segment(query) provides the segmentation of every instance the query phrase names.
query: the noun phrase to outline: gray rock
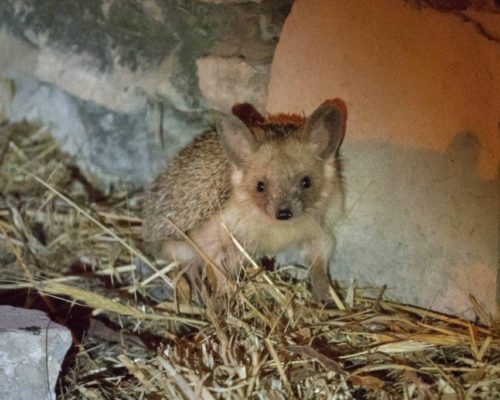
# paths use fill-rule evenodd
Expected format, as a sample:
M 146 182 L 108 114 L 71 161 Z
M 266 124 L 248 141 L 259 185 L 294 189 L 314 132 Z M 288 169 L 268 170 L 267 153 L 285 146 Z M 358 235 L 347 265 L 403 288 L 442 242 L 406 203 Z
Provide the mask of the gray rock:
M 269 78 L 269 68 L 260 66 L 252 66 L 243 59 L 235 58 L 227 58 L 210 56 L 201 58 L 196 61 L 200 89 L 209 106 L 221 112 L 230 113 L 233 105 L 237 103 L 248 102 L 254 105 L 257 109 L 264 110 L 267 92 L 267 85 Z
M 100 183 L 106 185 L 119 181 L 131 184 L 147 181 L 152 178 L 160 163 L 160 156 L 154 132 L 148 124 L 148 112 L 146 108 L 127 113 L 121 113 L 99 106 L 94 103 L 77 98 L 51 85 L 45 84 L 26 76 L 16 81 L 16 95 L 11 107 L 10 119 L 16 121 L 27 119 L 45 125 L 59 142 L 63 151 L 75 156 L 75 163 L 91 177 L 97 177 Z
M 0 399 L 55 399 L 55 386 L 60 370 L 63 359 L 71 344 L 71 334 L 68 329 L 50 320 L 45 313 L 35 310 L 31 310 L 6 306 L 0 306 Z
M 0 123 L 1 123 L 7 120 L 10 113 L 10 107 L 14 98 L 15 93 L 14 92 L 14 86 L 11 80 L 4 79 L 0 79 Z
M 478 173 L 478 162 L 481 145 L 475 132 L 464 131 L 456 134 L 446 152 L 411 149 L 376 141 L 354 142 L 347 139 L 343 149 L 343 156 L 347 186 L 346 207 L 348 211 L 346 218 L 340 222 L 337 230 L 338 240 L 337 249 L 330 274 L 341 281 L 356 279 L 361 286 L 380 287 L 387 283 L 386 296 L 398 301 L 473 319 L 477 316 L 472 309 L 469 294 L 473 294 L 482 306 L 494 316 L 496 308 L 498 251 L 499 185 L 498 177 L 491 180 L 483 180 Z
M 284 19 L 290 11 L 292 0 L 203 2 L 198 0 L 90 0 L 85 2 L 50 0 L 39 2 L 31 0 L 5 0 L 0 9 L 0 78 L 7 79 L 15 86 L 15 98 L 1 95 L 6 91 L 0 88 L 0 114 L 8 112 L 11 120 L 27 119 L 50 127 L 69 154 L 76 156 L 79 166 L 96 182 L 105 185 L 122 181 L 137 185 L 150 181 L 166 158 L 194 136 L 212 125 L 217 111 L 227 111 L 227 104 L 235 99 L 263 103 L 273 54 Z M 202 76 L 204 83 L 219 84 L 224 82 L 225 73 L 232 84 L 239 79 L 237 87 L 224 85 L 225 92 L 214 97 L 214 90 L 200 90 L 198 76 Z M 206 72 L 200 71 L 200 65 L 211 69 Z

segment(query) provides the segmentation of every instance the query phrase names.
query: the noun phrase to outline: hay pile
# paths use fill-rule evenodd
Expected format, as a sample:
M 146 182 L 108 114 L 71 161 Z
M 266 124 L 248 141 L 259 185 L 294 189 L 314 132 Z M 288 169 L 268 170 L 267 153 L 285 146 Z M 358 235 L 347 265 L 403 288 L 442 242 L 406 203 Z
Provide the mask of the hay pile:
M 150 287 L 162 279 L 170 282 L 176 278 L 178 270 L 144 256 L 139 250 L 141 243 L 140 195 L 118 190 L 104 194 L 93 188 L 44 130 L 25 125 L 5 125 L 0 127 L 0 299 L 46 309 L 57 321 L 73 328 L 75 346 L 65 365 L 58 389 L 60 398 L 119 399 L 242 399 L 364 399 L 487 399 L 500 398 L 500 333 L 494 321 L 471 299 L 480 324 L 385 300 L 383 290 L 351 287 L 332 289 L 332 304 L 324 307 L 315 304 L 304 281 L 293 278 L 286 269 L 267 271 L 252 263 L 232 295 L 216 299 L 204 292 L 202 304 L 182 304 L 177 301 L 157 303 L 150 298 Z M 140 276 L 137 265 L 142 263 L 157 271 L 156 280 Z

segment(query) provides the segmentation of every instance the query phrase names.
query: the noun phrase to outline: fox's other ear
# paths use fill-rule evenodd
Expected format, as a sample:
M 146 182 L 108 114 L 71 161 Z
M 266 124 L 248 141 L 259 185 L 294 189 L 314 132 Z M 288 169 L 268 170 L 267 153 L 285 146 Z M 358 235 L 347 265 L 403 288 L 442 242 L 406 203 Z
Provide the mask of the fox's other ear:
M 237 117 L 249 127 L 250 127 L 265 123 L 265 118 L 256 110 L 254 106 L 248 103 L 238 103 L 232 107 L 232 113 Z
M 247 126 L 239 119 L 232 115 L 225 115 L 217 122 L 217 130 L 221 144 L 229 158 L 233 163 L 239 166 L 241 165 L 246 157 L 257 149 L 258 145 L 256 138 Z
M 339 99 L 335 99 L 326 101 L 307 118 L 303 130 L 304 137 L 309 141 L 318 145 L 320 156 L 323 158 L 327 158 L 335 153 L 342 143 L 345 133 L 347 113 L 345 103 Z

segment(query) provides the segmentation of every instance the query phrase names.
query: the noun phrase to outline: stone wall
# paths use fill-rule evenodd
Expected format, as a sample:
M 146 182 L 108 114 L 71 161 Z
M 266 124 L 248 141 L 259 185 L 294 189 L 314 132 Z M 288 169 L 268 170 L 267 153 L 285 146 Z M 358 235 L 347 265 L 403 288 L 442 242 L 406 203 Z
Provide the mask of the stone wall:
M 292 0 L 235 1 L 167 0 L 43 0 L 4 0 L 0 9 L 0 117 L 16 120 L 26 119 L 46 126 L 62 144 L 65 151 L 76 156 L 79 166 L 100 185 L 123 182 L 139 186 L 151 180 L 165 159 L 195 135 L 212 125 L 216 112 L 228 112 L 233 102 L 250 100 L 260 107 L 264 105 L 271 61 L 282 25 L 290 10 Z
M 355 278 L 360 285 L 389 285 L 385 295 L 411 304 L 474 317 L 473 307 L 469 295 L 473 295 L 487 311 L 495 315 L 500 298 L 498 275 L 500 214 L 500 44 L 500 14 L 472 10 L 449 12 L 413 7 L 401 0 L 381 0 L 374 2 L 359 0 L 297 0 L 282 32 L 273 63 L 267 107 L 269 112 L 287 111 L 308 114 L 327 98 L 341 97 L 348 105 L 347 131 L 342 150 L 346 191 L 347 216 L 338 224 L 338 246 L 331 270 L 333 276 L 346 283 Z

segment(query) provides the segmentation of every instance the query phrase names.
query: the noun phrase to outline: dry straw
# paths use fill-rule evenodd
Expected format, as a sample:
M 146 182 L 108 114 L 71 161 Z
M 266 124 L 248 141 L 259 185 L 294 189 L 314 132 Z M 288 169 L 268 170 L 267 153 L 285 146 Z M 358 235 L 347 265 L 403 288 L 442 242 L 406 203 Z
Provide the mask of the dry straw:
M 83 335 L 75 336 L 76 353 L 71 358 L 60 382 L 60 397 L 66 399 L 148 398 L 157 399 L 357 399 L 366 398 L 395 399 L 500 399 L 500 339 L 498 324 L 471 297 L 471 307 L 479 319 L 475 322 L 389 301 L 384 297 L 384 290 L 357 288 L 354 281 L 348 287 L 332 289 L 332 303 L 326 306 L 315 304 L 304 281 L 293 278 L 286 269 L 272 272 L 264 270 L 241 248 L 250 266 L 229 295 L 213 297 L 207 287 L 198 294 L 196 303 L 183 301 L 178 297 L 162 302 L 153 301 L 155 291 L 180 281 L 178 268 L 143 254 L 140 233 L 140 198 L 125 191 L 100 193 L 82 176 L 44 130 L 23 124 L 0 126 L 0 296 L 6 296 L 8 290 L 32 288 L 54 309 L 63 301 L 69 303 L 66 313 L 78 313 L 82 304 L 90 313 Z

